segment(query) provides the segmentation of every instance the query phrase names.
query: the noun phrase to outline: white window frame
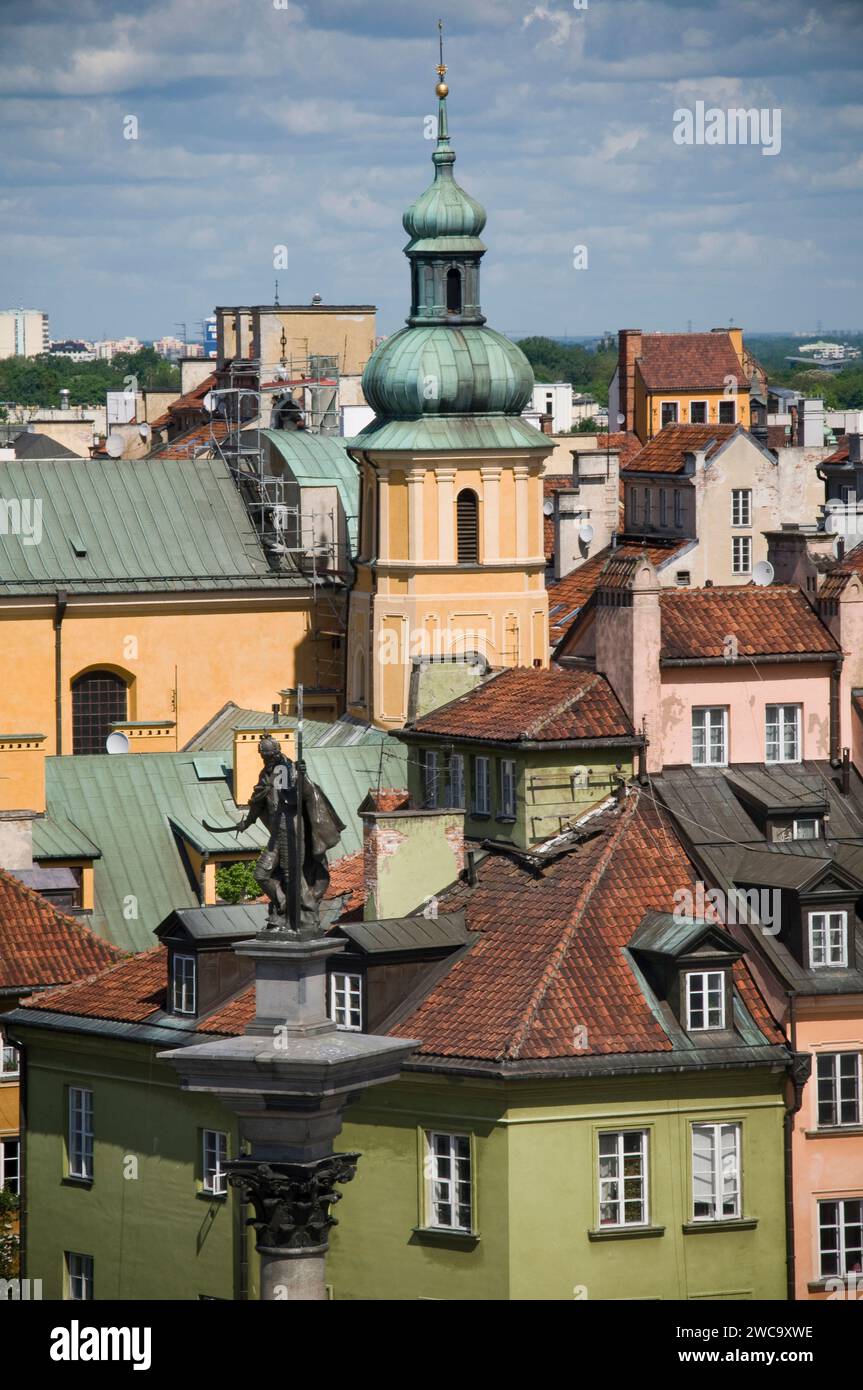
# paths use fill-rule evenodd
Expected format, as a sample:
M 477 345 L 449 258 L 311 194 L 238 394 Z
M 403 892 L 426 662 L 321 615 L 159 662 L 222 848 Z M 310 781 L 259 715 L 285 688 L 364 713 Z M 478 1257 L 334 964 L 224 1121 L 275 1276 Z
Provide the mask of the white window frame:
M 613 1131 L 599 1131 L 597 1138 L 598 1229 L 609 1229 L 649 1225 L 649 1146 L 648 1131 L 644 1129 L 628 1129 Z M 635 1176 L 625 1172 L 626 1159 L 639 1159 L 639 1173 Z M 640 1186 L 640 1197 L 625 1197 L 627 1184 L 637 1182 Z M 625 1151 L 626 1140 L 638 1135 L 639 1143 L 637 1155 L 633 1150 Z M 640 1205 L 638 1218 L 627 1218 L 626 1208 L 636 1202 Z M 615 1219 L 604 1219 L 603 1209 L 615 1207 Z M 613 1140 L 613 1151 L 602 1153 L 603 1141 L 608 1145 Z M 604 1161 L 612 1170 L 604 1175 L 602 1170 Z
M 818 1129 L 838 1129 L 846 1127 L 859 1127 L 863 1122 L 863 1053 L 848 1050 L 836 1052 L 820 1052 L 815 1055 L 815 1122 Z M 831 1120 L 821 1120 L 822 1105 L 832 1107 L 835 1118 Z M 842 1096 L 842 1085 L 848 1081 L 852 1082 L 850 1098 Z M 849 1118 L 842 1118 L 843 1105 L 849 1105 L 852 1109 Z
M 717 423 L 724 424 L 737 424 L 737 403 L 735 399 L 731 397 L 724 397 L 717 403 Z M 722 419 L 722 407 L 730 405 L 734 417 L 729 421 Z
M 731 493 L 731 526 L 737 528 L 748 528 L 752 526 L 752 488 L 734 488 Z
M 808 925 L 809 951 L 810 968 L 842 968 L 848 965 L 848 916 L 846 910 L 826 910 L 819 912 L 809 912 Z M 834 932 L 838 926 L 840 933 L 838 953 L 835 949 Z M 820 944 L 816 946 L 816 934 L 820 934 L 822 938 Z M 821 924 L 816 919 L 823 919 Z M 836 923 L 831 919 L 837 919 Z
M 474 1230 L 474 1188 L 473 1173 L 474 1163 L 470 1134 L 429 1130 L 425 1132 L 426 1146 L 426 1225 L 432 1228 L 472 1234 Z M 450 1222 L 443 1219 L 449 1207 Z M 468 1199 L 463 1196 L 466 1186 Z M 467 1221 L 461 1219 L 466 1211 Z M 463 1177 L 467 1164 L 467 1178 Z
M 424 781 L 423 794 L 425 808 L 435 809 L 439 806 L 440 783 L 440 761 L 439 752 L 434 749 L 425 749 L 423 763 L 423 777 Z
M 680 400 L 660 400 L 659 405 L 659 419 L 660 431 L 665 428 L 668 424 L 680 424 Z M 663 412 L 666 407 L 673 407 L 676 413 L 674 419 L 663 422 Z
M 172 986 L 171 990 L 172 1012 L 176 1014 L 195 1015 L 197 1010 L 197 961 L 194 955 L 175 953 L 172 956 Z
M 464 775 L 465 761 L 463 753 L 451 753 L 448 760 L 447 773 L 448 777 L 447 798 L 449 807 L 458 808 L 465 808 L 465 779 Z
M 18 1049 L 6 1040 L 5 1034 L 0 1029 L 0 1081 L 18 1078 L 20 1074 L 20 1055 Z
M 0 1138 L 0 1190 L 7 1186 L 17 1195 L 20 1195 L 21 1161 L 21 1151 L 20 1136 L 7 1135 Z
M 685 975 L 685 1014 L 687 1031 L 722 1031 L 726 1026 L 726 1013 L 725 996 L 726 984 L 725 971 L 711 969 L 700 971 L 688 971 Z M 693 1016 L 696 1009 L 702 1014 L 704 1021 L 700 1023 L 693 1022 Z M 718 1007 L 715 1002 L 718 991 Z
M 821 828 L 820 819 L 818 816 L 794 817 L 792 826 L 793 839 L 814 840 L 821 838 Z M 810 836 L 798 834 L 798 827 L 804 824 L 810 824 L 814 826 L 814 834 Z
M 65 1256 L 67 1280 L 67 1301 L 93 1301 L 94 1269 L 94 1260 L 92 1256 L 69 1251 L 65 1251 Z
M 691 709 L 691 763 L 693 767 L 728 766 L 728 707 L 706 706 L 696 706 Z M 698 761 L 696 757 L 696 716 L 704 716 L 704 757 Z M 718 724 L 721 730 L 722 754 L 721 758 L 713 757 L 713 737 L 717 724 L 716 715 L 722 716 Z
M 742 1138 L 740 1122 L 723 1123 L 697 1122 L 691 1125 L 691 1146 L 692 1222 L 712 1222 L 740 1219 L 742 1208 L 741 1142 Z M 707 1139 L 709 1149 L 709 1167 L 707 1172 L 696 1170 L 696 1137 Z M 730 1150 L 722 1142 L 731 1135 L 734 1142 Z M 711 1209 L 706 1213 L 696 1211 L 699 1205 L 708 1205 Z M 733 1207 L 732 1211 L 723 1210 L 729 1198 Z M 729 1155 L 733 1161 L 729 1164 L 723 1162 Z M 705 1178 L 709 1186 L 705 1194 Z
M 516 819 L 516 761 L 511 759 L 501 759 L 499 767 L 500 789 L 500 802 L 499 817 Z
M 768 704 L 765 708 L 765 762 L 771 764 L 800 762 L 802 757 L 801 741 L 802 723 L 802 705 L 790 704 Z M 796 754 L 792 757 L 785 756 L 785 737 L 788 721 L 787 717 L 790 710 L 794 716 L 794 737 Z M 771 711 L 778 711 L 776 722 L 778 731 L 776 740 L 778 751 L 776 756 L 770 756 L 770 742 L 769 729 L 771 722 L 770 715 Z
M 709 401 L 706 399 L 690 400 L 688 406 L 689 424 L 709 424 Z M 704 406 L 704 421 L 698 421 L 692 419 L 693 406 Z
M 227 1161 L 228 1153 L 228 1136 L 226 1132 L 207 1129 L 202 1129 L 202 1190 L 212 1196 L 226 1197 L 228 1193 L 227 1174 L 223 1166 Z
M 748 535 L 735 535 L 731 537 L 732 555 L 732 573 L 738 576 L 752 574 L 752 562 L 753 546 L 752 537 Z
M 852 1252 L 848 1249 L 846 1232 L 849 1227 L 859 1226 L 863 1220 L 863 1197 L 830 1198 L 818 1201 L 819 1274 L 823 1278 L 837 1277 L 846 1278 L 849 1274 L 849 1254 L 853 1255 L 855 1263 L 860 1263 L 860 1253 L 855 1245 Z M 825 1229 L 837 1229 L 836 1252 L 824 1250 L 824 1235 Z M 824 1208 L 829 1206 L 836 1206 L 836 1222 L 824 1223 Z M 838 1267 L 834 1270 L 825 1268 L 825 1259 L 835 1256 Z
M 491 814 L 490 758 L 480 755 L 475 755 L 473 761 L 472 811 L 474 815 L 486 816 Z
M 68 1176 L 89 1181 L 93 1181 L 94 1121 L 93 1091 L 88 1088 L 68 1086 L 68 1116 L 67 1139 Z
M 363 1002 L 362 975 L 356 972 L 333 971 L 330 976 L 330 1016 L 340 1031 L 362 1031 Z

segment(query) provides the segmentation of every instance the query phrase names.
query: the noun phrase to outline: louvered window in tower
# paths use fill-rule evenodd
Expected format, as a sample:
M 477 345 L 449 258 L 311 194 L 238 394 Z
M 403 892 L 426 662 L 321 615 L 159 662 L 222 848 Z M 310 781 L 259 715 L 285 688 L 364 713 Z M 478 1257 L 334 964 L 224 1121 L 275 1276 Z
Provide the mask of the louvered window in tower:
M 106 743 L 112 725 L 127 720 L 127 689 L 123 679 L 108 670 L 97 670 L 85 673 L 72 682 L 73 754 L 100 754 L 106 752 Z
M 478 497 L 472 489 L 464 489 L 457 496 L 457 556 L 459 564 L 478 564 L 479 558 Z
M 446 280 L 447 292 L 447 311 L 458 313 L 462 312 L 462 278 L 459 269 L 448 269 Z

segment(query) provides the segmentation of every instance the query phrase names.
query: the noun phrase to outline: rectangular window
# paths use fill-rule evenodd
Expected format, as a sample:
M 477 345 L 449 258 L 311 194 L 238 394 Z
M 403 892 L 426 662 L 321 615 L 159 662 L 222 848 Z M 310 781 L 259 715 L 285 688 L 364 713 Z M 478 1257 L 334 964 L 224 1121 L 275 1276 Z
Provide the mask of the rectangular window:
M 809 955 L 811 968 L 843 967 L 847 965 L 847 915 L 845 911 L 809 913 Z
M 0 1031 L 0 1079 L 7 1079 L 19 1076 L 19 1054 L 17 1048 L 7 1042 L 4 1035 Z
M 732 572 L 736 575 L 747 575 L 751 573 L 752 567 L 752 538 L 748 536 L 732 536 Z
M 817 1100 L 817 1122 L 819 1127 L 860 1126 L 863 1121 L 861 1117 L 861 1053 L 847 1052 L 818 1054 L 816 1060 Z
M 69 1172 L 70 1176 L 93 1180 L 93 1092 L 88 1089 L 69 1086 L 68 1095 L 68 1134 L 67 1145 Z
M 465 804 L 464 771 L 464 758 L 462 754 L 451 754 L 448 763 L 448 806 L 455 808 L 463 808 Z
M 724 399 L 719 402 L 718 417 L 718 422 L 722 424 L 732 424 L 736 423 L 736 402 L 732 399 Z
M 740 1130 L 739 1124 L 694 1124 L 692 1130 L 693 1220 L 721 1220 L 739 1218 L 741 1211 Z
M 649 487 L 644 489 L 643 516 L 643 524 L 648 527 L 651 523 L 651 490 Z
M 752 510 L 751 505 L 752 493 L 751 489 L 732 489 L 731 525 L 735 527 L 747 527 L 752 525 Z
M 500 816 L 508 818 L 515 818 L 516 812 L 516 797 L 515 786 L 516 766 L 514 760 L 502 759 L 500 763 Z
M 846 1277 L 850 1274 L 863 1272 L 863 1198 L 819 1201 L 820 1273 L 822 1277 L 838 1276 Z
M 793 822 L 793 839 L 816 839 L 820 838 L 820 823 L 818 817 L 807 817 L 805 818 L 795 818 Z
M 663 428 L 669 424 L 676 424 L 678 421 L 679 409 L 678 404 L 675 400 L 674 402 L 661 402 L 661 427 Z
M 686 973 L 686 1026 L 688 1031 L 701 1030 L 721 1029 L 725 1027 L 725 983 L 723 971 L 709 971 Z
M 194 1014 L 196 1010 L 196 961 L 194 956 L 190 956 L 174 954 L 172 958 L 172 1012 L 183 1014 Z
M 66 1251 L 65 1255 L 67 1278 L 68 1300 L 75 1301 L 93 1301 L 94 1262 L 92 1256 Z
M 205 1192 L 215 1196 L 226 1196 L 228 1191 L 227 1174 L 225 1170 L 227 1159 L 227 1133 L 204 1129 L 202 1137 L 203 1158 L 202 1171 L 203 1180 L 202 1185 Z
M 674 527 L 680 529 L 683 525 L 683 498 L 681 489 L 674 489 L 673 501 Z
M 659 490 L 659 523 L 661 527 L 666 527 L 668 523 L 667 510 L 667 490 L 663 488 Z
M 766 759 L 767 763 L 786 762 L 796 762 L 800 760 L 800 743 L 801 705 L 766 705 Z
M 339 1029 L 347 1031 L 362 1031 L 362 977 L 358 974 L 334 973 L 330 976 L 331 1002 L 331 1017 Z
M 17 1195 L 20 1190 L 20 1142 L 17 1137 L 11 1138 L 0 1139 L 0 1192 L 5 1188 Z
M 427 1179 L 428 1222 L 430 1226 L 466 1232 L 473 1231 L 473 1202 L 470 1139 L 468 1135 L 434 1132 L 427 1132 Z
M 599 1134 L 599 1227 L 647 1224 L 648 1219 L 647 1152 L 647 1131 L 631 1130 Z
M 436 750 L 425 750 L 424 757 L 424 803 L 427 808 L 434 808 L 438 807 L 439 783 L 439 756 Z
M 728 712 L 726 707 L 697 707 L 692 709 L 692 766 L 724 766 L 727 762 L 727 724 Z
M 479 815 L 490 815 L 490 766 L 488 757 L 476 756 L 473 761 L 474 765 L 473 792 L 473 813 Z
M 707 401 L 691 401 L 689 407 L 689 422 L 692 424 L 708 424 L 708 405 Z

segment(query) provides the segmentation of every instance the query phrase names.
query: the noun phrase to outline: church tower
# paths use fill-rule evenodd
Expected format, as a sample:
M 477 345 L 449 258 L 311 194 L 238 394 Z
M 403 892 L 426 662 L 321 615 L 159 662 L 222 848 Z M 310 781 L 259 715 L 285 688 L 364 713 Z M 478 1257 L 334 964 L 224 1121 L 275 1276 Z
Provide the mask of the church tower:
M 437 89 L 439 110 L 433 181 L 403 215 L 411 280 L 411 305 L 407 326 L 383 342 L 368 361 L 362 387 L 376 417 L 350 446 L 361 473 L 360 542 L 356 581 L 351 593 L 348 632 L 347 709 L 388 729 L 406 722 L 410 673 L 416 658 L 468 659 L 478 651 L 494 666 L 548 666 L 548 605 L 544 582 L 542 470 L 552 443 L 520 416 L 531 395 L 534 374 L 519 347 L 487 326 L 480 305 L 480 263 L 486 249 L 480 238 L 486 211 L 454 181 L 455 154 L 448 135 L 446 67 L 440 61 Z

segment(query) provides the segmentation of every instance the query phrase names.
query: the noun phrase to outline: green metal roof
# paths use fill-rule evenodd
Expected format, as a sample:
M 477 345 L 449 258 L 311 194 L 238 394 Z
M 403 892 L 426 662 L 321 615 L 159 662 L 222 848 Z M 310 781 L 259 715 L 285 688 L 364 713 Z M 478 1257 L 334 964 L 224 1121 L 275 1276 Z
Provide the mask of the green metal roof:
M 375 451 L 401 451 L 460 452 L 486 449 L 491 450 L 534 449 L 548 453 L 549 445 L 546 436 L 518 416 L 451 415 L 447 416 L 430 416 L 399 420 L 375 419 L 350 441 L 351 448 Z
M 333 486 L 337 488 L 346 517 L 352 553 L 356 552 L 358 536 L 359 496 L 359 475 L 357 466 L 346 452 L 346 441 L 343 437 L 314 434 L 301 430 L 262 429 L 261 434 L 269 440 L 281 456 L 300 488 L 315 486 Z
M 171 935 L 173 924 L 178 922 L 193 940 L 214 940 L 256 935 L 266 927 L 268 909 L 267 903 L 256 903 L 214 905 L 191 909 L 180 909 L 161 925 L 157 935 L 161 938 Z
M 371 356 L 363 374 L 363 393 L 379 419 L 402 419 L 432 416 L 503 414 L 517 419 L 530 398 L 534 382 L 532 370 L 519 346 L 487 326 L 472 324 L 451 326 L 436 324 L 408 326 L 384 341 Z
M 295 716 L 280 715 L 277 721 L 271 711 L 267 712 L 243 709 L 229 701 L 185 746 L 185 750 L 206 753 L 219 753 L 220 761 L 232 767 L 233 731 L 239 729 L 296 729 L 298 721 Z M 305 719 L 303 731 L 304 750 L 322 746 L 340 747 L 364 744 L 378 745 L 390 742 L 389 733 L 343 715 L 339 720 L 328 722 Z
M 38 544 L 26 544 L 28 536 L 0 533 L 0 589 L 14 595 L 53 593 L 61 589 L 70 593 L 307 588 L 307 580 L 297 572 L 278 574 L 270 569 L 243 501 L 222 459 L 167 459 L 151 457 L 138 460 L 106 459 L 20 460 L 5 462 L 0 470 L 0 499 L 41 504 L 41 537 Z
M 94 859 L 99 857 L 100 853 L 97 845 L 66 816 L 61 814 L 47 815 L 33 821 L 33 857 L 35 861 L 41 862 L 59 859 Z

